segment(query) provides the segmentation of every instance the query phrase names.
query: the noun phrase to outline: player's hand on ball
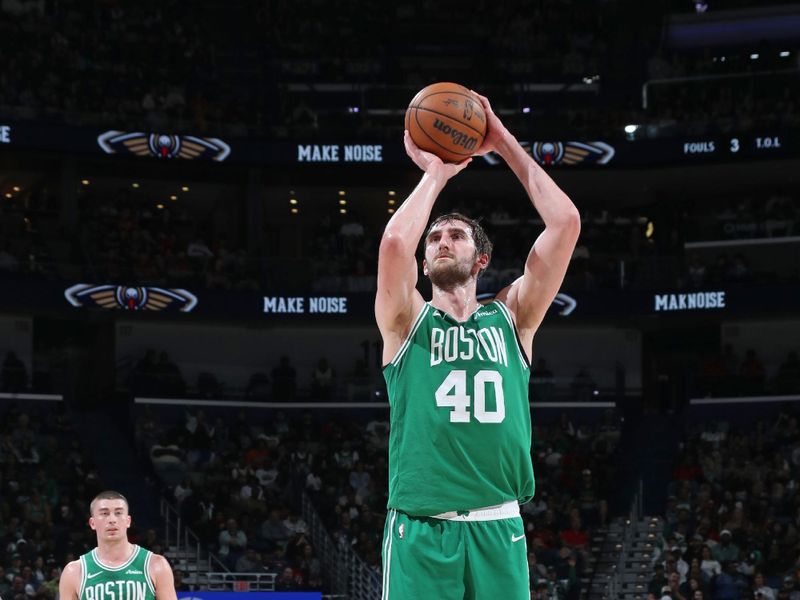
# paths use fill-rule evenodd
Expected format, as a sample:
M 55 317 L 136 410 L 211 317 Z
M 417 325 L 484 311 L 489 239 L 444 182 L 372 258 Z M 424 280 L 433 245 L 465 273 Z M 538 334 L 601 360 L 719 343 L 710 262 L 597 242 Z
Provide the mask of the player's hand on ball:
M 418 167 L 425 172 L 433 176 L 441 176 L 447 179 L 451 178 L 465 168 L 473 160 L 470 158 L 458 163 L 445 163 L 436 155 L 420 149 L 411 138 L 408 130 L 404 130 L 404 143 L 407 154 Z
M 493 111 L 488 98 L 472 90 L 470 91 L 478 98 L 482 105 L 486 116 L 487 124 L 486 134 L 483 143 L 476 153 L 477 156 L 481 156 L 491 151 L 498 151 L 498 146 L 502 145 L 505 136 L 508 133 L 504 125 Z

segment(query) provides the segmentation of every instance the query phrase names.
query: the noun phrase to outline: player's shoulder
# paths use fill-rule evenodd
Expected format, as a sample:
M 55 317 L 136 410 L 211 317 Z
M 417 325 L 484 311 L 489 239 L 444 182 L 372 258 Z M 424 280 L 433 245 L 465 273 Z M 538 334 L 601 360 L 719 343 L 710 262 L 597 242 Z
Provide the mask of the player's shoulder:
M 63 568 L 61 576 L 62 580 L 77 581 L 81 580 L 83 569 L 81 559 L 77 559 L 67 563 Z
M 168 560 L 164 555 L 158 554 L 151 552 L 149 560 L 149 568 L 152 573 L 157 573 L 161 571 L 167 570 L 171 570 L 171 566 Z
M 66 564 L 62 572 L 66 573 L 70 573 L 74 572 L 81 573 L 82 571 L 82 563 L 80 559 L 76 559 Z

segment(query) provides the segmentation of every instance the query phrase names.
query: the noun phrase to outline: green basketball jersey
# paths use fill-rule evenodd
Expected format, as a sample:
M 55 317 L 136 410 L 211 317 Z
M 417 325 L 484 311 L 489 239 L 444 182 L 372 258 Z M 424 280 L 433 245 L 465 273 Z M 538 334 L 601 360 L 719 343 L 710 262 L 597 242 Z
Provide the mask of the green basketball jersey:
M 403 345 L 384 370 L 391 410 L 389 452 L 389 507 L 416 516 L 432 516 L 448 511 L 473 509 L 496 505 L 513 500 L 525 503 L 534 495 L 534 478 L 531 457 L 531 427 L 528 397 L 529 365 L 521 347 L 508 308 L 499 300 L 480 308 L 463 324 L 428 303 L 424 305 Z
M 148 572 L 149 563 L 153 554 L 149 551 L 135 544 L 131 558 L 123 565 L 116 567 L 112 567 L 102 564 L 98 557 L 96 548 L 80 557 L 82 569 L 82 577 L 78 600 L 155 600 L 155 590 Z

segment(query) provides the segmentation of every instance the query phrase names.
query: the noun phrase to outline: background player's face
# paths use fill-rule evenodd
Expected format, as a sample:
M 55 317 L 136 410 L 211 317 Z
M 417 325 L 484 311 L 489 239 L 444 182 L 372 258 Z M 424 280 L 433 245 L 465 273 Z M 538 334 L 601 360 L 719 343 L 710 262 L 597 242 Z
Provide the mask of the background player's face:
M 102 499 L 95 502 L 89 522 L 90 527 L 97 532 L 98 540 L 102 539 L 109 541 L 120 539 L 127 539 L 127 530 L 130 526 L 131 522 L 131 518 L 128 512 L 128 507 L 126 501 L 119 499 Z
M 441 223 L 431 230 L 425 241 L 425 258 L 423 262 L 423 271 L 438 288 L 447 289 L 465 283 L 470 277 L 475 276 L 488 260 L 486 255 L 478 256 L 470 227 L 461 221 L 455 220 Z

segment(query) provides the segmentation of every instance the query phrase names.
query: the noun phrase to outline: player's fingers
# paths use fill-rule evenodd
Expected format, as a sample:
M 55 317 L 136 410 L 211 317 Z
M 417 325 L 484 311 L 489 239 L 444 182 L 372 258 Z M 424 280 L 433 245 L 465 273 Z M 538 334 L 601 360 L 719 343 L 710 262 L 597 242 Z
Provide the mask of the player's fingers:
M 413 158 L 419 151 L 418 147 L 414 143 L 406 129 L 404 136 L 404 144 L 407 154 Z
M 490 111 L 491 111 L 491 105 L 487 97 L 484 96 L 480 94 L 474 90 L 470 90 L 481 102 L 484 107 Z

